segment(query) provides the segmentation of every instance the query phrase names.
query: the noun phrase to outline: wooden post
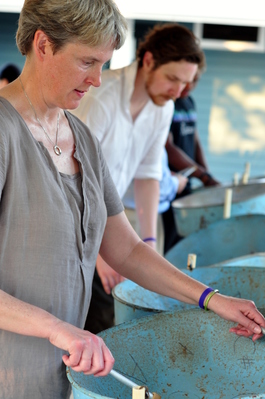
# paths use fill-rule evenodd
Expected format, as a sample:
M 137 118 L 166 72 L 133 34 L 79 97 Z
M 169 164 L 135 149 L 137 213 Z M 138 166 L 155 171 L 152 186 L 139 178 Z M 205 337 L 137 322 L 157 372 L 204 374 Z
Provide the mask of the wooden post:
M 187 264 L 187 268 L 188 270 L 192 270 L 195 269 L 196 265 L 196 258 L 197 258 L 196 254 L 188 254 Z
M 248 182 L 250 174 L 250 164 L 248 161 L 245 165 L 245 169 L 242 179 L 242 183 L 244 184 L 248 184 Z
M 243 174 L 242 181 L 243 184 L 248 184 L 249 176 L 246 172 Z
M 245 173 L 249 175 L 250 175 L 250 162 L 246 162 L 245 167 Z
M 234 175 L 234 182 L 233 182 L 236 187 L 239 183 L 239 175 L 240 174 L 236 173 Z
M 231 210 L 232 196 L 232 189 L 226 189 L 225 194 L 224 208 L 223 217 L 225 219 L 230 218 L 231 214 Z

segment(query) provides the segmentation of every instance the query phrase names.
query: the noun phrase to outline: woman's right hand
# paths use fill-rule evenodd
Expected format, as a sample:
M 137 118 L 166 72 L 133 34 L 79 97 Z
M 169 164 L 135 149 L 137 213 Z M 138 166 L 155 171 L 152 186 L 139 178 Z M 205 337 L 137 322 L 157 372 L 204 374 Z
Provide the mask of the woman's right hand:
M 72 325 L 59 320 L 48 340 L 55 346 L 67 351 L 69 355 L 65 354 L 62 358 L 66 366 L 70 367 L 77 372 L 82 372 L 85 374 L 97 376 L 105 376 L 110 372 L 114 365 L 115 361 L 109 349 L 101 338 L 85 330 L 80 329 Z

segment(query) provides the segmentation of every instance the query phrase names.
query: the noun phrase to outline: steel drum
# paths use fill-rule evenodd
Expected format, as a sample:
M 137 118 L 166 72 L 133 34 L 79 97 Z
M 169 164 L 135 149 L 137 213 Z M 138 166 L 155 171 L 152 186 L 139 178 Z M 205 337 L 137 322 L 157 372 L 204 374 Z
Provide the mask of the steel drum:
M 183 270 L 184 273 L 209 286 L 215 289 L 219 289 L 220 293 L 240 298 L 243 297 L 254 301 L 257 307 L 265 307 L 265 273 L 263 269 L 259 267 L 249 267 L 235 266 L 233 267 L 202 267 L 191 271 Z M 112 294 L 114 298 L 115 320 L 116 325 L 130 320 L 153 314 L 159 312 L 176 310 L 191 309 L 196 306 L 187 304 L 168 297 L 163 296 L 147 290 L 140 286 L 129 280 L 125 280 L 113 289 Z
M 227 331 L 234 324 L 220 318 L 212 312 L 206 312 L 199 309 L 193 309 L 176 312 L 165 312 L 124 323 L 109 329 L 99 334 L 104 340 L 112 352 L 116 360 L 114 368 L 139 385 L 146 385 L 150 392 L 156 392 L 164 399 L 236 399 L 265 398 L 264 360 L 265 356 L 265 338 L 261 338 L 254 344 L 250 338 L 239 337 Z M 110 376 L 98 378 L 78 373 L 68 369 L 67 374 L 72 386 L 75 399 L 132 399 L 132 390 Z
M 228 187 L 213 187 L 205 189 L 193 194 L 188 195 L 176 200 L 172 203 L 177 229 L 180 235 L 185 237 L 194 232 L 205 228 L 214 222 L 223 219 L 225 197 L 225 193 Z M 243 185 L 232 186 L 232 191 L 231 216 L 255 214 L 265 214 L 265 183 L 255 183 Z
M 166 253 L 165 258 L 179 268 L 186 268 L 187 262 L 188 254 L 193 253 L 197 255 L 196 267 L 213 265 L 243 256 L 259 253 L 265 251 L 265 215 L 243 215 L 221 220 L 211 224 L 204 229 L 195 232 L 184 238 Z
M 217 267 L 224 266 L 250 266 L 261 267 L 265 267 L 265 253 L 263 252 L 261 253 L 256 253 L 231 259 L 228 260 L 215 265 L 213 265 Z

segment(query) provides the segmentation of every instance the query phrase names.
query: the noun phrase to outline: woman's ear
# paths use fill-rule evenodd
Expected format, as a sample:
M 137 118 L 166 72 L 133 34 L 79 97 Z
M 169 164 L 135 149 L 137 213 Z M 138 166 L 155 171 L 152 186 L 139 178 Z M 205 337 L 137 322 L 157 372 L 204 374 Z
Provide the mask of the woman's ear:
M 36 55 L 40 60 L 44 60 L 43 59 L 47 53 L 47 51 L 51 51 L 51 44 L 49 40 L 47 35 L 42 31 L 41 30 L 37 30 L 34 35 L 33 44 L 33 48 Z

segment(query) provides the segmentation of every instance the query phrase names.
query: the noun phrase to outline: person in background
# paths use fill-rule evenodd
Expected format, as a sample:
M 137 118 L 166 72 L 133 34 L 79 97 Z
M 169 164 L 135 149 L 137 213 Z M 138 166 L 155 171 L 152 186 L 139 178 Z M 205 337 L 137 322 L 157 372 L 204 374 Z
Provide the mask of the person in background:
M 21 72 L 19 68 L 14 64 L 7 64 L 1 69 L 0 74 L 0 89 L 10 83 L 16 79 L 17 79 Z
M 191 97 L 190 93 L 196 86 L 205 66 L 199 68 L 194 78 L 193 82 L 188 83 L 183 90 L 179 98 L 175 102 L 174 113 L 168 137 L 166 143 L 166 148 L 168 156 L 170 170 L 177 172 L 190 167 L 195 166 L 195 170 L 190 177 L 194 177 L 200 180 L 204 186 L 211 186 L 220 185 L 220 182 L 213 177 L 210 173 L 200 140 L 197 128 L 197 113 L 194 99 Z M 187 186 L 181 195 L 183 196 L 191 193 L 191 189 L 190 178 L 187 185 Z
M 138 47 L 136 61 L 130 65 L 120 69 L 103 71 L 101 86 L 86 93 L 79 106 L 74 112 L 89 128 L 98 137 L 115 185 L 121 198 L 123 198 L 132 180 L 137 217 L 139 222 L 140 236 L 149 246 L 156 249 L 157 214 L 159 199 L 159 181 L 162 176 L 162 154 L 172 119 L 175 99 L 179 97 L 186 84 L 192 82 L 199 66 L 204 65 L 204 55 L 194 34 L 185 27 L 174 23 L 155 26 L 145 37 Z M 123 280 L 123 276 L 117 274 L 98 256 L 94 278 L 92 300 L 86 326 L 88 330 L 96 333 L 113 325 L 114 306 L 111 290 L 116 284 Z M 134 223 L 127 211 L 130 222 Z
M 112 180 L 98 141 L 85 124 L 66 110 L 77 107 L 84 93 L 92 86 L 99 86 L 103 66 L 111 57 L 114 50 L 123 44 L 127 23 L 111 0 L 32 1 L 26 0 L 20 14 L 17 33 L 17 46 L 26 59 L 21 76 L 0 90 L 0 192 L 0 348 L 0 398 L 68 399 L 70 395 L 70 385 L 66 375 L 66 365 L 75 371 L 100 377 L 107 375 L 113 367 L 115 361 L 109 349 L 101 338 L 83 329 L 90 301 L 92 280 L 98 253 L 116 272 L 154 292 L 193 304 L 207 306 L 221 317 L 239 323 L 231 331 L 239 335 L 250 336 L 255 340 L 262 336 L 260 327 L 265 325 L 265 320 L 252 301 L 224 296 L 188 276 L 172 265 L 138 237 L 124 214 L 123 206 Z
M 180 96 L 175 102 L 175 108 L 170 130 L 166 144 L 166 148 L 168 156 L 169 167 L 171 171 L 177 173 L 183 170 L 194 166 L 195 170 L 190 176 L 199 179 L 205 187 L 216 186 L 221 184 L 210 173 L 198 133 L 197 126 L 197 113 L 194 99 L 190 96 L 190 92 L 195 88 L 202 72 L 205 67 L 199 69 L 194 78 L 193 82 L 187 84 Z M 167 210 L 162 214 L 163 228 L 165 236 L 164 249 L 165 254 L 183 238 L 178 233 L 174 215 L 174 211 L 171 203 Z M 172 202 L 181 197 L 192 193 L 190 177 L 186 186 L 181 193 L 178 193 Z
M 165 148 L 164 149 L 162 162 L 163 170 L 163 174 L 162 179 L 160 182 L 160 199 L 159 203 L 158 212 L 161 218 L 161 234 L 163 238 L 163 255 L 165 255 L 168 250 L 169 246 L 169 242 L 168 231 L 165 225 L 165 219 L 169 209 L 170 209 L 172 203 L 178 195 L 181 195 L 187 184 L 188 178 L 184 176 L 179 173 L 172 172 L 169 167 L 168 160 L 167 152 Z M 172 243 L 170 247 L 174 245 Z

